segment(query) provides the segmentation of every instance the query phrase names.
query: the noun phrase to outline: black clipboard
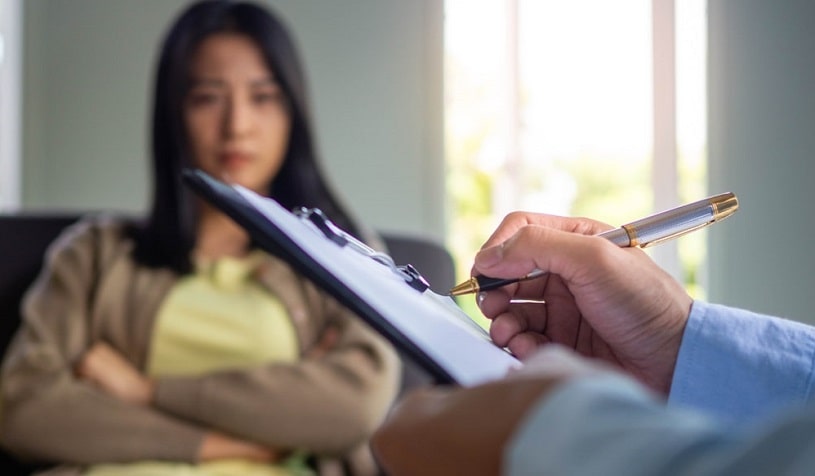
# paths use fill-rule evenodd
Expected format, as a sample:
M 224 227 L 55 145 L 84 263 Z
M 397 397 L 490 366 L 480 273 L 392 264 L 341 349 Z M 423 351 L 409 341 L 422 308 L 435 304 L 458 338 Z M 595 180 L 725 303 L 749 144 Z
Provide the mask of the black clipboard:
M 263 197 L 240 186 L 226 184 L 199 170 L 184 170 L 183 177 L 185 183 L 206 200 L 229 216 L 247 231 L 258 247 L 286 261 L 296 270 L 356 314 L 421 367 L 438 383 L 473 385 L 501 377 L 511 368 L 518 366 L 519 362 L 507 352 L 493 344 L 486 333 L 457 307 L 449 297 L 435 294 L 418 272 L 409 265 L 397 266 L 389 256 L 376 252 L 342 231 L 316 209 L 285 210 L 274 200 Z M 391 309 L 383 300 L 393 299 L 395 306 Z

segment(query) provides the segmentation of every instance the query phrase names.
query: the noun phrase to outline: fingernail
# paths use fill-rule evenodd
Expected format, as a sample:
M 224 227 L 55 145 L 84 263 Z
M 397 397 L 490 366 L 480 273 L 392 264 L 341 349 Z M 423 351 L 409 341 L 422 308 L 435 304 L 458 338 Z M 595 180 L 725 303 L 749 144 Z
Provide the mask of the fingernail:
M 477 303 L 477 304 L 480 308 L 482 304 L 486 297 L 486 292 L 479 292 L 476 297 Z

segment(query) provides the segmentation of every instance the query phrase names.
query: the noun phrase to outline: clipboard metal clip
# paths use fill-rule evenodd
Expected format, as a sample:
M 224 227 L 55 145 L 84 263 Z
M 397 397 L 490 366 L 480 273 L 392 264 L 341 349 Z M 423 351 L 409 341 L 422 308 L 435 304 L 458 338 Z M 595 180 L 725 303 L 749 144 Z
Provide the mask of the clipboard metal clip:
M 294 210 L 293 214 L 302 220 L 310 223 L 328 239 L 341 247 L 348 247 L 388 267 L 405 280 L 408 285 L 420 292 L 427 290 L 430 286 L 426 280 L 415 267 L 409 264 L 405 265 L 396 265 L 392 257 L 385 253 L 376 251 L 335 225 L 320 209 L 302 207 Z

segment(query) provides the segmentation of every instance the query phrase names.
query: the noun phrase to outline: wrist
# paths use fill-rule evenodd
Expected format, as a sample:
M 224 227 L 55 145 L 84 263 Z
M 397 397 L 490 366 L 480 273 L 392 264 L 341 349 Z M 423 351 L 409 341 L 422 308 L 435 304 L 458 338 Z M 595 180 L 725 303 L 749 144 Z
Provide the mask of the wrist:
M 213 431 L 208 431 L 204 436 L 199 447 L 197 455 L 197 461 L 202 462 L 227 458 L 243 458 L 260 462 L 273 462 L 278 459 L 276 453 L 272 450 L 256 443 L 229 436 Z
M 659 394 L 666 397 L 670 394 L 670 390 L 677 361 L 685 330 L 693 302 L 692 298 L 683 291 L 680 297 L 676 299 L 672 318 L 664 320 L 663 329 L 663 340 L 658 344 L 659 351 L 654 357 L 654 362 L 661 362 L 661 366 L 650 381 L 645 382 L 653 390 Z

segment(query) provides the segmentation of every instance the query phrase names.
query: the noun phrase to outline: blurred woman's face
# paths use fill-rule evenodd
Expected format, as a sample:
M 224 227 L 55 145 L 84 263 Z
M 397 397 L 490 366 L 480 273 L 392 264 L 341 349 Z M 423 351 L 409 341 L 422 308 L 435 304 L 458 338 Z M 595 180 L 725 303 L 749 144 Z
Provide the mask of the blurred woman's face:
M 192 158 L 196 166 L 215 177 L 239 184 L 262 194 L 269 192 L 265 188 L 281 168 L 289 141 L 291 121 L 286 99 L 272 72 L 267 68 L 260 50 L 250 38 L 241 34 L 224 33 L 210 36 L 199 45 L 191 64 L 191 86 L 184 101 L 184 117 Z

